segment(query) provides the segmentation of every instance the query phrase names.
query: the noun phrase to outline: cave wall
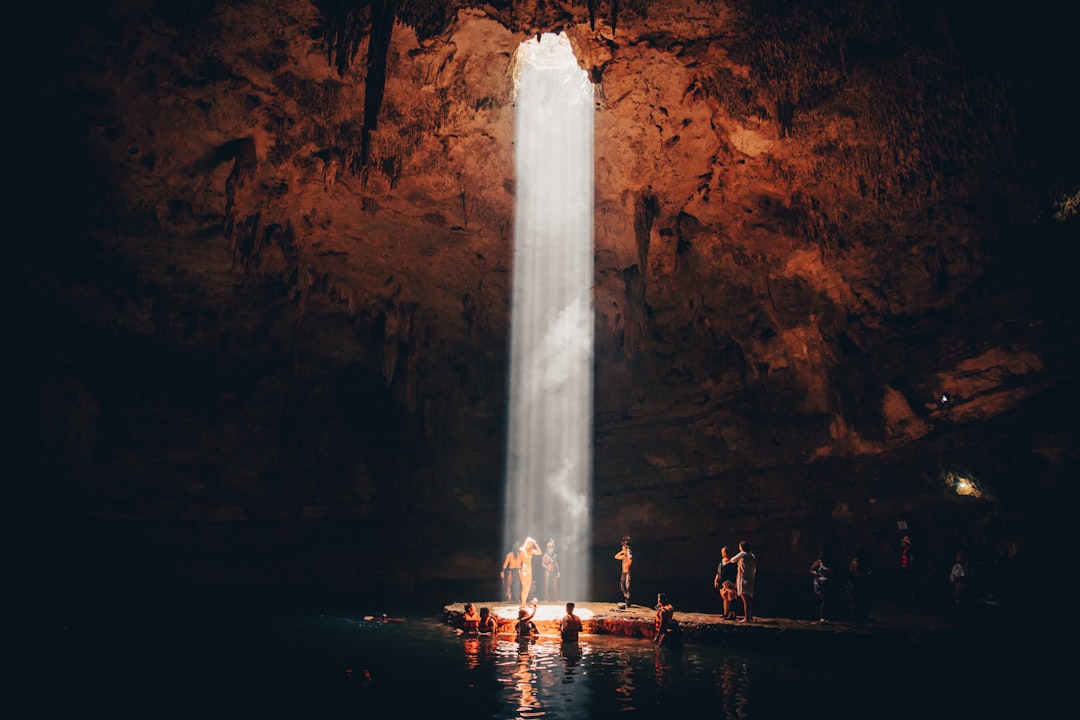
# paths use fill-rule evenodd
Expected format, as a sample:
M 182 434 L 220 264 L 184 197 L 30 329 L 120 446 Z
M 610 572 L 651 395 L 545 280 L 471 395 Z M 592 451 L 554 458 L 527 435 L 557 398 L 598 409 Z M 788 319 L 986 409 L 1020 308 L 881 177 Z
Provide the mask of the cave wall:
M 20 271 L 8 290 L 18 345 L 7 386 L 12 452 L 44 559 L 64 554 L 62 575 L 150 576 L 182 581 L 283 586 L 313 582 L 376 594 L 495 583 L 499 564 L 513 219 L 513 52 L 533 33 L 565 29 L 596 86 L 596 209 L 595 584 L 606 588 L 608 549 L 625 531 L 635 535 L 643 586 L 710 584 L 720 544 L 753 538 L 776 594 L 791 592 L 823 543 L 889 563 L 902 519 L 946 563 L 957 546 L 985 543 L 987 555 L 1036 556 L 1052 545 L 1075 464 L 1075 299 L 1068 270 L 1075 252 L 1078 135 L 1067 117 L 1062 33 L 1036 4 L 1021 21 L 961 2 L 438 2 L 116 2 L 25 17 L 31 68 L 26 72 L 28 216 L 36 221 L 5 244 L 5 260 Z M 960 497 L 942 481 L 949 471 L 974 475 L 993 500 Z

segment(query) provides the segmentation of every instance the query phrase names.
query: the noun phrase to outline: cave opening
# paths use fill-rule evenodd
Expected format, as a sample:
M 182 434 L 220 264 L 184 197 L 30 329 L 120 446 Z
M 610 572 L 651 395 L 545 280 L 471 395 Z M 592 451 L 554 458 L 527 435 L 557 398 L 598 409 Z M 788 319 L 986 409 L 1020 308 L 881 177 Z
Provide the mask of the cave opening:
M 542 554 L 523 553 L 527 562 L 536 562 L 531 591 L 519 590 L 516 599 L 581 600 L 588 598 L 592 468 L 593 314 L 593 87 L 585 70 L 579 67 L 567 35 L 547 33 L 520 43 L 512 72 L 516 97 L 515 138 L 516 204 L 515 208 L 508 433 L 506 463 L 506 495 L 503 541 L 509 551 L 521 551 L 526 536 L 537 539 Z M 558 564 L 557 588 L 545 583 L 545 557 L 552 553 Z

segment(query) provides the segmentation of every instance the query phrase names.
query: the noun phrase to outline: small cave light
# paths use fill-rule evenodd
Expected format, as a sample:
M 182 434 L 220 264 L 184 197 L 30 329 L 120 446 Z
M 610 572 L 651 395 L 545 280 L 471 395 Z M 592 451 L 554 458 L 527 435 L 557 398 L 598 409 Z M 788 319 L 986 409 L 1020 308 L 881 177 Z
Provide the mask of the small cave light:
M 943 479 L 946 485 L 952 489 L 957 495 L 981 498 L 989 498 L 988 494 L 984 491 L 972 476 L 949 471 L 943 473 Z

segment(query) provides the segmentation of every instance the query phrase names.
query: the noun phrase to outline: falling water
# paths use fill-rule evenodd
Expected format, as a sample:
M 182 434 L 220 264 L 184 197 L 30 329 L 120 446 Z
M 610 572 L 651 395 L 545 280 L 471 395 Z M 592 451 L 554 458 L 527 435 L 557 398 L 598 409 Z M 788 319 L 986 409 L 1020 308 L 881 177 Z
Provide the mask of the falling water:
M 504 551 L 518 547 L 527 535 L 544 545 L 553 538 L 560 571 L 558 600 L 588 600 L 588 550 L 591 484 L 591 438 L 593 333 L 593 89 L 586 72 L 578 66 L 566 35 L 545 34 L 521 44 L 515 64 L 516 104 L 516 198 L 506 516 L 504 526 Z M 544 575 L 539 556 L 535 557 L 533 590 L 528 595 L 543 598 Z

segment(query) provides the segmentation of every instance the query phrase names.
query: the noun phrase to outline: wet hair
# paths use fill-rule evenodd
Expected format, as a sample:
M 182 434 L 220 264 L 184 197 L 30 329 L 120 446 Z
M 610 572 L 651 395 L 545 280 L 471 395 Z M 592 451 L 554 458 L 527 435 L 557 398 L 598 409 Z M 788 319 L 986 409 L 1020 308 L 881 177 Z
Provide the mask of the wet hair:
M 482 616 L 487 616 L 491 613 L 488 607 L 481 607 L 478 613 Z
M 572 612 L 576 606 L 574 602 L 567 602 L 566 604 L 566 608 L 568 612 Z
M 629 535 L 626 535 L 622 536 L 621 540 L 623 544 L 629 544 L 630 540 L 631 539 Z
M 668 597 L 666 593 L 659 593 L 658 595 L 658 599 L 661 604 L 663 604 L 667 602 L 668 601 Z
M 464 608 L 466 610 L 472 610 L 474 606 L 472 602 L 469 602 L 465 603 Z
M 518 619 L 523 619 L 527 614 L 527 610 L 524 608 L 519 608 L 518 613 Z

